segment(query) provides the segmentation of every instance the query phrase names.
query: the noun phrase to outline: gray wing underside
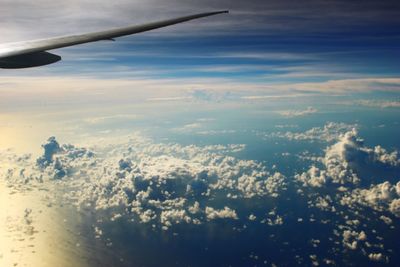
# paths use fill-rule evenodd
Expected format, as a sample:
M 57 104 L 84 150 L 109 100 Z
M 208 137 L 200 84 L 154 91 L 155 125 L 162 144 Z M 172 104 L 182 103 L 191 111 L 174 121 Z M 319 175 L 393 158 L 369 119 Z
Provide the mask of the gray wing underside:
M 19 62 L 24 60 L 26 58 L 31 60 L 34 59 L 41 58 L 48 61 L 52 61 L 56 62 L 62 58 L 45 51 L 66 47 L 104 40 L 112 40 L 119 37 L 135 34 L 152 30 L 192 20 L 215 15 L 224 13 L 228 13 L 228 11 L 218 11 L 214 12 L 204 13 L 181 17 L 173 19 L 150 23 L 141 25 L 137 25 L 114 29 L 85 34 L 62 37 L 40 40 L 23 42 L 8 44 L 0 46 L 0 68 L 2 67 L 1 63 L 7 62 L 7 59 L 13 59 Z

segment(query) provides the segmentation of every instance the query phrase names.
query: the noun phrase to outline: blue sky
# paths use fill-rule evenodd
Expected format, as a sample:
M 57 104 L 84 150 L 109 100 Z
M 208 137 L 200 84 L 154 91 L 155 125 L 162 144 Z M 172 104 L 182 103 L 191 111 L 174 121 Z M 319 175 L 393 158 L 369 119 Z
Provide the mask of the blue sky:
M 122 38 L 115 42 L 103 42 L 55 51 L 65 58 L 63 63 L 34 70 L 24 71 L 22 75 L 35 75 L 68 76 L 81 75 L 102 77 L 106 76 L 122 78 L 137 76 L 146 79 L 185 78 L 222 78 L 234 81 L 275 84 L 305 82 L 321 82 L 329 80 L 364 78 L 397 77 L 400 69 L 399 61 L 400 23 L 397 14 L 399 4 L 395 1 L 303 1 L 297 3 L 286 1 L 262 1 L 254 0 L 243 3 L 236 1 L 203 1 L 199 3 L 192 1 L 151 1 L 144 3 L 133 1 L 119 1 L 115 4 L 104 1 L 67 1 L 57 3 L 41 0 L 34 3 L 9 1 L 2 1 L 3 14 L 0 23 L 3 32 L 0 42 L 18 41 L 86 32 L 136 23 L 140 23 L 210 10 L 230 9 L 231 14 L 213 17 L 134 36 Z M 12 76 L 21 73 L 2 71 L 1 76 Z
M 248 98 L 282 95 L 294 96 L 303 94 L 356 95 L 361 99 L 372 92 L 390 91 L 395 97 L 400 85 L 399 70 L 400 23 L 397 12 L 399 4 L 395 1 L 304 1 L 295 3 L 287 1 L 262 1 L 254 0 L 244 3 L 237 1 L 163 1 L 155 0 L 143 2 L 122 0 L 115 3 L 104 1 L 71 1 L 56 2 L 42 0 L 34 2 L 24 1 L 2 1 L 1 30 L 0 42 L 3 43 L 81 33 L 175 17 L 204 11 L 229 9 L 231 13 L 204 19 L 119 39 L 115 42 L 100 42 L 52 51 L 63 57 L 63 61 L 56 64 L 28 70 L 1 70 L 0 75 L 0 111 L 27 110 L 39 107 L 45 110 L 74 107 L 79 109 L 113 100 L 110 105 L 123 104 L 128 102 L 141 103 L 149 99 L 172 99 L 185 101 L 195 92 L 202 92 L 217 99 Z

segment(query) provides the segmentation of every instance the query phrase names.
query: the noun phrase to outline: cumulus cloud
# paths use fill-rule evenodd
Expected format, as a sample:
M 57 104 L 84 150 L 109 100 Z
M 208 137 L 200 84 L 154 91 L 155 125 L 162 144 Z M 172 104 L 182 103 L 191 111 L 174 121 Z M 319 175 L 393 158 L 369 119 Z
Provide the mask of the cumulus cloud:
M 380 146 L 367 147 L 355 129 L 348 129 L 349 125 L 332 123 L 315 129 L 307 134 L 315 140 L 318 134 L 324 135 L 317 140 L 332 140 L 319 156 L 315 156 L 311 165 L 293 175 L 297 179 L 289 179 L 280 172 L 268 170 L 264 162 L 240 159 L 236 153 L 245 150 L 246 146 L 241 144 L 201 146 L 191 145 L 185 146 L 173 143 L 157 143 L 139 134 L 134 134 L 120 143 L 94 139 L 83 147 L 61 144 L 53 137 L 48 139 L 43 146 L 43 153 L 37 161 L 30 155 L 17 155 L 11 151 L 0 151 L 0 163 L 7 168 L 0 168 L 0 177 L 9 182 L 10 186 L 25 185 L 52 185 L 61 190 L 64 203 L 71 203 L 81 210 L 88 211 L 101 217 L 101 221 L 127 221 L 150 226 L 154 229 L 174 232 L 188 224 L 204 226 L 229 222 L 233 230 L 240 232 L 249 227 L 280 228 L 284 231 L 297 224 L 301 227 L 319 223 L 332 230 L 330 238 L 335 254 L 342 252 L 362 253 L 366 261 L 389 262 L 390 248 L 383 245 L 381 228 L 371 229 L 368 222 L 381 227 L 396 229 L 400 212 L 400 183 L 395 176 L 391 181 L 384 181 L 381 176 L 371 180 L 358 171 L 368 165 L 370 169 L 386 167 L 397 169 L 399 165 L 398 151 L 389 151 Z M 310 246 L 317 247 L 326 240 L 315 232 Z M 99 223 L 93 226 L 95 238 L 101 238 L 104 232 Z M 298 205 L 301 215 L 292 209 L 292 205 Z M 65 171 L 63 176 L 57 175 L 60 170 Z M 271 234 L 271 238 L 276 239 L 278 235 Z M 325 261 L 322 256 L 318 261 Z M 287 212 L 287 206 L 292 210 Z
M 385 149 L 380 146 L 375 146 L 373 150 L 371 149 L 366 149 L 366 152 L 372 156 L 374 160 L 382 163 L 385 164 L 393 166 L 399 166 L 400 164 L 400 159 L 398 153 L 398 151 L 389 152 Z
M 397 150 L 391 153 L 379 146 L 372 148 L 364 146 L 363 140 L 358 137 L 357 131 L 354 129 L 344 134 L 340 135 L 338 142 L 327 148 L 324 156 L 318 159 L 322 164 L 324 168 L 320 168 L 313 165 L 305 172 L 295 175 L 296 179 L 303 183 L 304 186 L 321 187 L 328 184 L 349 185 L 355 185 L 359 183 L 360 179 L 357 173 L 359 169 L 366 166 L 373 167 L 380 169 L 382 165 L 392 167 L 399 167 L 399 161 Z
M 238 219 L 238 217 L 236 211 L 230 208 L 225 206 L 224 209 L 218 210 L 211 207 L 206 207 L 205 212 L 206 216 L 208 220 L 223 219 Z
M 382 215 L 379 217 L 384 223 L 388 224 L 386 225 L 391 225 L 393 222 L 394 221 L 390 218 L 386 216 Z
M 212 208 L 219 204 L 212 199 L 217 197 L 228 203 L 230 199 L 263 197 L 275 198 L 286 189 L 286 177 L 278 172 L 270 173 L 263 164 L 252 160 L 237 159 L 232 155 L 244 149 L 244 145 L 183 146 L 176 144 L 155 143 L 151 140 L 139 135 L 133 135 L 127 143 L 112 145 L 98 143 L 90 148 L 78 148 L 72 145 L 60 145 L 53 136 L 43 145 L 44 153 L 36 162 L 27 156 L 22 168 L 18 163 L 9 169 L 5 179 L 9 181 L 20 181 L 24 179 L 25 183 L 37 183 L 39 176 L 42 181 L 51 181 L 55 179 L 66 188 L 65 198 L 81 209 L 93 209 L 112 213 L 112 218 L 129 217 L 143 223 L 155 223 L 165 230 L 176 224 L 183 223 L 201 224 L 205 220 L 213 220 L 218 218 L 233 219 L 240 218 L 232 206 L 221 209 Z M 16 158 L 10 160 L 16 163 Z
M 166 210 L 161 212 L 160 219 L 161 224 L 162 224 L 167 227 L 172 226 L 173 222 L 175 224 L 178 224 L 184 221 L 187 223 L 191 223 L 191 219 L 187 214 L 186 210 L 176 210 L 172 209 L 174 210 Z
M 58 153 L 60 150 L 61 149 L 58 143 L 55 138 L 56 137 L 51 137 L 46 141 L 48 142 L 42 145 L 42 146 L 44 150 L 44 155 L 37 160 L 38 165 L 43 166 L 43 167 L 53 162 L 53 158 L 54 154 Z
M 339 229 L 334 231 L 335 236 L 341 240 L 341 244 L 345 249 L 361 252 L 372 261 L 388 262 L 389 258 L 385 255 L 381 237 L 375 229 L 369 229 L 364 220 L 372 221 L 386 225 L 394 230 L 395 217 L 400 217 L 400 183 L 397 176 L 399 168 L 399 158 L 398 151 L 390 151 L 380 146 L 368 147 L 360 137 L 355 128 L 346 129 L 346 127 L 340 128 L 331 127 L 316 128 L 304 135 L 310 138 L 322 140 L 319 135 L 324 135 L 323 139 L 333 141 L 326 148 L 321 156 L 305 157 L 313 163 L 304 171 L 293 175 L 300 186 L 296 191 L 307 198 L 307 205 L 309 209 L 317 208 L 322 214 L 327 213 L 339 219 L 334 223 L 329 220 L 320 220 L 324 224 L 332 224 Z M 314 222 L 315 218 L 311 215 L 310 222 Z M 378 248 L 382 251 L 371 250 L 371 248 Z M 328 128 L 332 129 L 330 134 Z
M 281 216 L 277 215 L 276 216 L 275 218 L 268 218 L 267 220 L 267 224 L 271 226 L 282 225 L 283 223 L 283 218 Z
M 251 221 L 255 221 L 257 218 L 254 214 L 250 214 L 248 217 L 249 220 Z
M 374 185 L 367 189 L 357 188 L 348 193 L 343 196 L 340 201 L 342 205 L 350 206 L 359 205 L 371 208 L 378 211 L 387 211 L 391 212 L 394 216 L 400 217 L 400 182 L 393 186 L 390 182 L 386 181 L 380 184 Z M 391 219 L 385 216 L 383 218 L 381 215 L 382 220 L 390 224 Z
M 367 239 L 367 236 L 364 231 L 358 232 L 349 230 L 345 230 L 343 233 L 343 245 L 348 249 L 355 250 L 358 248 L 359 242 L 368 240 Z
M 381 253 L 370 253 L 368 256 L 371 261 L 380 262 L 388 262 L 388 260 L 387 256 L 386 256 Z
M 366 146 L 354 128 L 344 133 L 340 134 L 336 142 L 326 148 L 323 156 L 314 158 L 315 163 L 302 173 L 296 174 L 295 179 L 307 190 L 299 189 L 298 193 L 302 195 L 306 192 L 308 200 L 307 204 L 309 208 L 317 208 L 323 212 L 328 212 L 339 217 L 343 224 L 336 225 L 340 230 L 334 230 L 338 238 L 342 237 L 342 244 L 344 248 L 363 252 L 371 261 L 388 262 L 388 258 L 382 252 L 370 251 L 370 247 L 383 248 L 379 241 L 383 239 L 377 234 L 376 230 L 367 229 L 363 222 L 366 218 L 392 227 L 396 217 L 400 217 L 400 183 L 397 177 L 391 177 L 391 181 L 387 181 L 382 176 L 386 169 L 392 170 L 390 174 L 398 174 L 399 166 L 399 157 L 397 151 L 388 151 L 380 146 L 370 147 Z M 369 251 L 369 254 L 364 251 Z

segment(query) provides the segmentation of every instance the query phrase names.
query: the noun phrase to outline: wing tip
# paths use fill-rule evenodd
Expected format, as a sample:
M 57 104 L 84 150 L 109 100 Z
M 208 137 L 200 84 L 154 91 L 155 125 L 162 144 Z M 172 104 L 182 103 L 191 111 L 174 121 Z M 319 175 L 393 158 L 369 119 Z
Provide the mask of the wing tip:
M 215 11 L 206 13 L 202 13 L 202 14 L 207 15 L 215 15 L 227 13 L 230 13 L 229 10 L 222 10 L 218 11 Z

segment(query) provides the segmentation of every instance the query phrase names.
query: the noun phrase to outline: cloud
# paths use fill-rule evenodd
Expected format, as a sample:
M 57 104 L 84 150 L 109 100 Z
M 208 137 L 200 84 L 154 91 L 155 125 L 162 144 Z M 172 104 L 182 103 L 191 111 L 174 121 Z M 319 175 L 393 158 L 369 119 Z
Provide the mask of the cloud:
M 308 130 L 304 132 L 289 132 L 291 131 L 283 132 L 276 132 L 269 134 L 263 135 L 267 138 L 282 138 L 287 139 L 293 141 L 308 141 L 312 142 L 319 141 L 330 142 L 338 140 L 343 133 L 350 131 L 354 128 L 357 128 L 357 125 L 353 124 L 339 123 L 334 122 L 330 122 L 322 127 L 315 127 Z
M 190 100 L 193 98 L 191 97 L 162 97 L 164 98 L 160 97 L 162 98 L 150 98 L 146 100 L 149 101 L 153 101 L 157 102 L 168 101 L 175 101 Z
M 388 181 L 382 181 L 382 177 L 385 169 L 394 170 L 389 173 L 397 173 L 400 166 L 400 160 L 397 151 L 389 152 L 380 146 L 376 146 L 371 148 L 365 146 L 363 140 L 358 137 L 358 132 L 354 129 L 339 136 L 337 142 L 327 147 L 324 156 L 317 158 L 310 158 L 318 163 L 311 166 L 304 172 L 295 175 L 295 179 L 303 185 L 303 187 L 316 189 L 321 188 L 328 188 L 336 192 L 332 197 L 328 196 L 314 196 L 311 202 L 313 206 L 317 207 L 322 210 L 331 211 L 335 212 L 334 204 L 337 200 L 341 205 L 355 209 L 358 207 L 366 207 L 381 212 L 389 212 L 395 216 L 400 217 L 400 182 L 394 185 Z M 351 240 L 347 231 L 343 242 L 348 249 L 357 249 L 357 240 Z M 391 222 L 390 218 L 380 216 L 385 223 Z
M 308 84 L 305 89 L 303 83 L 295 83 L 283 85 L 275 85 L 253 82 L 243 79 L 239 81 L 228 77 L 220 78 L 213 77 L 203 78 L 178 77 L 172 78 L 145 76 L 128 70 L 111 72 L 108 65 L 103 74 L 102 70 L 84 74 L 50 74 L 40 73 L 39 77 L 33 77 L 39 73 L 30 74 L 20 73 L 23 76 L 2 74 L 0 89 L 2 96 L 0 100 L 0 109 L 4 111 L 15 110 L 17 106 L 19 112 L 22 108 L 30 112 L 34 109 L 43 108 L 43 103 L 47 103 L 45 110 L 70 111 L 72 106 L 76 110 L 86 109 L 90 107 L 111 107 L 133 104 L 139 104 L 147 106 L 165 104 L 176 102 L 184 105 L 194 103 L 201 104 L 205 102 L 217 105 L 227 103 L 233 103 L 247 105 L 255 101 L 266 101 L 272 104 L 271 100 L 284 101 L 288 98 L 301 97 L 318 97 L 341 92 L 341 86 L 336 93 L 323 87 L 327 84 L 323 82 Z M 380 80 L 376 79 L 359 81 L 360 85 L 354 86 L 351 82 L 335 81 L 339 83 L 343 82 L 343 90 L 348 93 L 364 91 L 365 92 L 388 89 L 398 90 L 400 83 L 393 79 Z M 313 87 L 320 87 L 320 92 L 316 95 L 311 96 L 303 91 Z M 379 81 L 383 86 L 373 85 Z M 276 95 L 277 90 L 280 94 Z
M 400 101 L 379 100 L 360 100 L 355 102 L 358 104 L 362 106 L 370 107 L 383 108 L 381 109 L 388 108 L 400 108 Z
M 251 198 L 257 196 L 262 196 L 269 195 L 273 197 L 278 197 L 280 192 L 286 190 L 286 177 L 280 173 L 277 172 L 270 176 L 266 179 L 263 178 L 266 174 L 259 173 L 258 175 L 248 176 L 250 175 L 245 175 L 241 176 L 238 180 L 237 189 L 242 192 L 243 196 L 247 198 Z M 218 184 L 214 186 L 219 187 L 224 187 L 223 183 L 225 183 L 228 181 L 222 181 Z
M 250 214 L 248 217 L 249 220 L 251 221 L 255 221 L 257 218 L 254 214 Z
M 61 149 L 58 143 L 55 138 L 56 137 L 51 137 L 46 141 L 48 142 L 42 145 L 42 146 L 44 150 L 44 155 L 37 160 L 38 165 L 44 167 L 47 165 L 48 165 L 53 162 L 53 157 L 56 153 L 60 152 Z
M 393 186 L 390 182 L 386 181 L 380 184 L 373 185 L 368 189 L 357 188 L 346 194 L 341 198 L 342 205 L 350 206 L 359 205 L 371 208 L 378 211 L 387 211 L 391 212 L 394 216 L 400 217 L 400 182 Z M 385 217 L 386 223 L 388 221 Z
M 400 86 L 400 78 L 360 78 L 358 79 L 346 79 L 330 80 L 322 82 L 316 83 L 301 83 L 285 85 L 281 86 L 284 88 L 291 87 L 292 89 L 299 90 L 306 92 L 316 92 L 327 93 L 331 92 L 341 93 L 358 92 L 381 91 L 386 91 L 397 92 Z
M 277 217 L 272 218 L 268 218 L 267 220 L 267 224 L 270 226 L 284 225 L 283 224 L 284 222 L 282 217 L 278 215 L 275 216 Z
M 345 230 L 343 233 L 343 245 L 348 249 L 352 250 L 356 250 L 360 241 L 366 241 L 367 239 L 367 237 L 364 231 L 358 232 L 360 233 L 353 231 L 349 230 Z
M 186 210 L 167 210 L 161 212 L 160 219 L 161 224 L 162 224 L 166 227 L 172 226 L 172 224 L 178 224 L 184 221 L 184 222 L 189 223 L 191 222 L 191 218 L 185 213 L 187 213 Z M 166 229 L 168 228 L 164 228 L 162 229 Z
M 400 217 L 400 198 L 392 200 L 390 204 L 389 205 L 389 211 L 391 212 L 398 217 Z M 397 185 L 398 188 L 400 186 L 399 182 Z M 400 197 L 399 193 L 398 196 Z
M 203 131 L 197 131 L 193 134 L 202 135 L 209 135 L 207 136 L 217 135 L 234 134 L 238 133 L 237 132 L 237 130 L 205 130 Z
M 191 132 L 199 129 L 203 127 L 202 123 L 198 122 L 193 123 L 187 124 L 183 126 L 178 128 L 174 128 L 173 131 L 184 133 L 187 132 Z
M 314 96 L 311 94 L 306 94 L 290 93 L 286 93 L 288 94 L 276 95 L 255 95 L 245 96 L 241 97 L 241 99 L 248 100 L 272 100 L 277 99 L 294 98 L 303 97 L 307 97 Z
M 366 149 L 365 151 L 371 155 L 374 161 L 378 162 L 395 167 L 400 166 L 400 160 L 398 151 L 389 152 L 385 149 L 378 145 L 379 146 L 375 146 L 373 150 L 371 149 Z
M 335 94 L 381 90 L 398 91 L 399 81 L 395 67 L 391 66 L 376 69 L 377 62 L 373 52 L 382 54 L 382 48 L 377 43 L 394 38 L 391 32 L 399 23 L 393 8 L 388 8 L 387 2 L 379 3 L 368 0 L 368 4 L 339 2 L 334 4 L 317 1 L 294 6 L 285 1 L 268 1 L 252 0 L 245 4 L 233 0 L 213 1 L 152 0 L 144 2 L 123 0 L 116 3 L 103 0 L 96 2 L 96 6 L 89 0 L 80 1 L 69 0 L 57 5 L 48 0 L 40 0 L 33 3 L 24 3 L 24 8 L 14 1 L 2 1 L 3 15 L 0 19 L 0 26 L 3 30 L 0 38 L 1 43 L 93 31 L 162 19 L 214 9 L 230 9 L 232 14 L 213 17 L 135 36 L 122 38 L 116 43 L 104 42 L 57 51 L 66 60 L 58 65 L 23 71 L 20 75 L 40 77 L 46 82 L 21 85 L 14 71 L 1 72 L 2 83 L 10 79 L 13 84 L 6 87 L 11 91 L 1 99 L 0 106 L 24 106 L 21 102 L 51 103 L 62 102 L 77 103 L 86 100 L 90 103 L 100 103 L 99 98 L 103 100 L 115 100 L 119 103 L 157 102 L 224 101 L 268 101 L 306 93 Z M 86 94 L 87 84 L 82 83 L 82 78 L 92 78 L 91 89 L 110 88 L 103 98 Z M 132 80 L 161 81 L 151 88 L 158 92 L 149 95 L 146 89 Z M 45 88 L 50 89 L 52 96 L 70 95 L 79 87 L 84 93 L 51 101 L 49 94 L 39 94 Z M 330 42 L 330 36 L 327 30 L 336 32 L 333 39 L 350 41 L 336 43 L 328 49 L 324 42 Z M 116 80 L 104 84 L 106 79 L 122 79 L 129 82 L 122 93 Z M 269 47 L 270 51 L 265 51 L 264 42 L 271 35 L 276 45 Z M 354 48 L 350 43 L 361 36 L 361 47 Z M 303 47 L 303 38 L 315 44 L 321 45 Z M 321 35 L 328 36 L 322 43 L 313 41 Z M 385 56 L 395 53 L 386 47 Z M 379 28 L 386 29 L 385 33 L 376 34 Z M 282 97 L 273 96 L 277 92 L 282 92 Z M 239 39 L 248 40 L 236 45 Z M 367 51 L 348 51 L 363 48 Z M 390 0 L 391 5 L 398 6 L 396 2 Z M 371 73 L 378 73 L 376 77 L 371 77 Z M 64 85 L 62 78 L 69 80 Z M 210 80 L 205 82 L 200 76 Z M 171 76 L 175 81 L 171 86 Z M 168 87 L 173 90 L 161 90 Z M 16 102 L 9 102 L 10 97 Z M 188 90 L 194 91 L 191 96 Z M 23 87 L 23 92 L 17 89 Z
M 307 107 L 307 109 L 303 110 L 290 110 L 278 111 L 277 113 L 285 117 L 291 118 L 295 117 L 299 117 L 308 115 L 312 114 L 317 113 L 318 110 L 312 107 Z
M 388 261 L 388 260 L 387 256 L 386 256 L 381 253 L 370 253 L 368 256 L 368 258 L 372 261 L 379 262 L 383 262 L 387 263 Z
M 224 209 L 218 210 L 211 207 L 206 207 L 205 212 L 206 216 L 208 220 L 223 219 L 233 219 L 237 220 L 238 218 L 236 211 L 231 209 L 231 208 L 225 206 Z
M 390 218 L 386 216 L 382 215 L 379 217 L 385 224 L 390 225 L 393 223 L 393 220 Z
M 65 189 L 65 202 L 73 203 L 80 209 L 89 209 L 111 213 L 110 218 L 134 219 L 142 223 L 153 223 L 166 230 L 176 224 L 185 223 L 202 224 L 206 220 L 222 218 L 239 219 L 240 215 L 232 207 L 220 209 L 212 208 L 216 205 L 221 205 L 214 198 L 225 199 L 223 203 L 228 203 L 233 199 L 253 198 L 257 197 L 276 198 L 286 189 L 286 177 L 277 172 L 271 174 L 260 162 L 238 159 L 232 155 L 244 149 L 244 145 L 183 146 L 176 144 L 156 143 L 140 135 L 134 135 L 125 143 L 109 145 L 103 142 L 97 142 L 90 148 L 79 148 L 72 145 L 60 145 L 53 136 L 44 146 L 44 155 L 36 162 L 30 157 L 25 158 L 22 165 L 18 157 L 8 157 L 10 166 L 3 178 L 11 184 L 31 185 L 49 183 L 55 180 Z
M 331 257 L 338 257 L 351 251 L 367 260 L 389 262 L 391 245 L 384 240 L 387 228 L 398 226 L 396 218 L 400 216 L 400 184 L 394 176 L 390 181 L 382 176 L 371 178 L 358 170 L 367 167 L 374 169 L 391 168 L 396 171 L 399 166 L 399 158 L 396 151 L 388 151 L 380 146 L 368 147 L 350 124 L 328 123 L 307 133 L 311 140 L 322 140 L 329 143 L 317 148 L 322 155 L 307 159 L 313 164 L 296 168 L 284 174 L 277 171 L 283 166 L 274 167 L 272 172 L 263 162 L 242 159 L 237 153 L 246 151 L 246 146 L 238 144 L 202 146 L 171 143 L 158 143 L 138 133 L 116 141 L 93 138 L 81 147 L 59 143 L 55 138 L 48 139 L 43 146 L 43 155 L 39 158 L 47 158 L 45 166 L 30 155 L 18 155 L 10 150 L 0 152 L 0 176 L 12 188 L 41 188 L 44 194 L 55 194 L 62 199 L 64 205 L 73 205 L 85 212 L 89 212 L 99 220 L 93 224 L 94 236 L 101 239 L 106 228 L 101 228 L 102 224 L 125 222 L 148 225 L 153 231 L 179 232 L 189 224 L 204 228 L 213 225 L 231 226 L 234 231 L 250 231 L 264 227 L 270 234 L 267 240 L 281 241 L 275 231 L 286 231 L 303 227 L 324 227 L 328 232 L 315 232 L 311 240 L 307 237 L 304 244 L 316 248 L 322 246 L 326 237 L 330 241 L 334 252 L 318 255 L 318 262 L 322 262 Z M 64 177 L 57 176 L 58 170 L 65 170 Z M 209 120 L 201 119 L 194 122 L 205 123 Z
M 338 142 L 328 147 L 327 148 L 324 156 L 318 159 L 323 165 L 322 169 L 312 165 L 307 171 L 300 174 L 296 174 L 295 178 L 301 182 L 306 186 L 321 187 L 333 184 L 350 185 L 355 185 L 360 183 L 360 178 L 357 173 L 368 166 L 370 171 L 372 168 L 378 171 L 382 170 L 382 166 L 392 167 L 396 167 L 400 166 L 400 162 L 397 151 L 389 152 L 379 146 L 372 148 L 365 147 L 363 142 L 357 135 L 357 131 L 355 129 L 340 135 Z
M 113 123 L 127 121 L 137 120 L 139 117 L 138 115 L 132 114 L 117 114 L 115 115 L 103 116 L 91 117 L 84 120 L 86 124 L 97 125 L 108 123 Z
M 196 1 L 168 0 L 169 1 L 151 0 L 146 2 L 121 0 L 116 3 L 103 0 L 97 2 L 96 6 L 89 0 L 80 1 L 74 0 L 65 1 L 56 5 L 48 0 L 40 0 L 24 4 L 24 9 L 14 1 L 5 0 L 1 3 L 5 14 L 0 21 L 1 28 L 6 30 L 4 39 L 18 38 L 28 34 L 28 36 L 42 37 L 52 33 L 63 34 L 75 31 L 86 31 L 135 23 L 140 23 L 187 14 L 212 10 L 229 9 L 233 15 L 202 22 L 207 25 L 215 24 L 221 27 L 218 31 L 207 27 L 207 31 L 216 31 L 221 34 L 225 33 L 249 35 L 256 32 L 264 32 L 273 36 L 284 34 L 288 36 L 292 33 L 317 34 L 341 31 L 362 34 L 364 27 L 374 26 L 381 27 L 389 25 L 398 26 L 397 16 L 398 2 L 390 0 L 383 3 L 370 0 L 361 2 L 357 1 L 351 5 L 346 2 L 333 3 L 321 1 L 312 1 L 305 3 L 293 5 L 286 1 L 269 1 L 253 0 L 243 3 L 239 1 L 225 0 L 216 2 L 208 0 L 200 2 Z M 182 24 L 182 29 L 169 29 L 167 34 L 176 34 L 182 31 L 189 33 L 191 28 L 204 29 L 205 26 L 192 23 L 187 26 Z M 343 26 L 347 26 L 344 31 Z

